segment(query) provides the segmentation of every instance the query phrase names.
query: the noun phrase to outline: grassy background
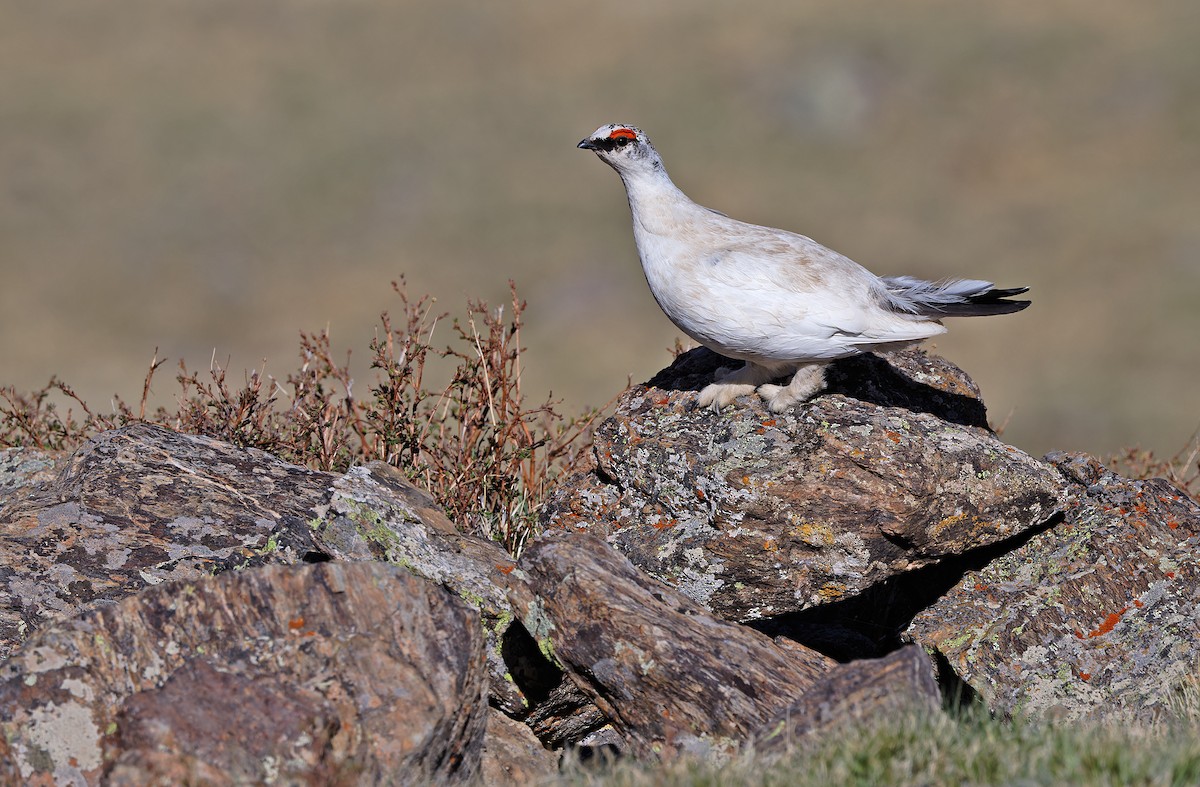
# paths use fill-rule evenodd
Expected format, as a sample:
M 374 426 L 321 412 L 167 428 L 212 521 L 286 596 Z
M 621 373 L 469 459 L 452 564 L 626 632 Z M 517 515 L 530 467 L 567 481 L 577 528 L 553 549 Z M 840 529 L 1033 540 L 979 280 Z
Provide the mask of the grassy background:
M 803 232 L 881 273 L 980 277 L 1033 286 L 1034 308 L 1014 317 L 954 322 L 935 348 L 974 375 L 1007 439 L 1035 453 L 1059 447 L 1105 453 L 1136 443 L 1170 455 L 1200 426 L 1200 307 L 1200 6 L 1190 0 L 1068 0 L 1053 4 L 965 4 L 948 0 L 719 3 L 714 0 L 661 0 L 649 3 L 326 0 L 118 0 L 102 4 L 0 0 L 0 384 L 32 389 L 57 373 L 95 404 L 115 392 L 135 400 L 152 351 L 203 367 L 212 353 L 235 369 L 292 367 L 298 330 L 330 326 L 335 345 L 354 349 L 362 372 L 379 311 L 399 307 L 386 285 L 400 273 L 454 311 L 471 295 L 503 304 L 510 276 L 528 300 L 524 381 L 531 394 L 553 388 L 571 410 L 605 402 L 629 375 L 643 380 L 667 362 L 676 331 L 657 310 L 640 277 L 619 180 L 574 143 L 605 121 L 632 122 L 650 131 L 677 183 L 696 200 L 740 218 Z

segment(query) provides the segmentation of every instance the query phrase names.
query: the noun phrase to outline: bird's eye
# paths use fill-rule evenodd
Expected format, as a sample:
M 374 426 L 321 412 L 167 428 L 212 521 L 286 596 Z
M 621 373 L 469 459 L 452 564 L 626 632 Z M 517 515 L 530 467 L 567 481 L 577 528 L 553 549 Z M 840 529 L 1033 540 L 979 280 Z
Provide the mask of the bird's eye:
M 632 140 L 628 137 L 620 136 L 622 137 L 617 137 L 614 141 L 618 147 L 624 147 Z

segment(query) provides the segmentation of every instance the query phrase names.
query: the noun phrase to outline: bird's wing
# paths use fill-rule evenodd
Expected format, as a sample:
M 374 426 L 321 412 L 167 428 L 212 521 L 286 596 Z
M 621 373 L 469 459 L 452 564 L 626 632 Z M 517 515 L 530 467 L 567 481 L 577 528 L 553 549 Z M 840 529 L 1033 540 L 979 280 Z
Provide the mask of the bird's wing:
M 919 340 L 944 332 L 943 327 L 922 317 L 899 313 L 886 306 L 886 289 L 879 278 L 850 259 L 806 237 L 784 231 L 727 220 L 727 224 L 709 238 L 709 249 L 704 258 L 704 274 L 712 279 L 717 290 L 728 289 L 729 308 L 745 315 L 746 322 L 757 321 L 779 341 L 788 340 L 814 354 L 817 346 L 839 353 L 849 347 Z

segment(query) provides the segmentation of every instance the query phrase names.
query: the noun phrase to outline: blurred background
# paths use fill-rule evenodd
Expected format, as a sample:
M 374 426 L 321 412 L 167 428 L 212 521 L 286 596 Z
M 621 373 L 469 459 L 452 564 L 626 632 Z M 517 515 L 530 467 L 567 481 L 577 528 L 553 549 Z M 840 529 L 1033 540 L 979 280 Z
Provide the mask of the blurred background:
M 353 348 L 360 378 L 380 311 L 399 308 L 388 282 L 400 275 L 456 314 L 469 296 L 504 303 L 509 277 L 527 300 L 525 391 L 562 397 L 569 412 L 606 402 L 630 376 L 643 381 L 667 363 L 677 330 L 659 313 L 641 278 L 619 178 L 575 143 L 604 122 L 628 122 L 648 130 L 679 187 L 699 202 L 744 220 L 802 232 L 882 274 L 973 277 L 1032 287 L 1033 307 L 1016 316 L 954 321 L 933 347 L 973 375 L 1006 439 L 1031 452 L 1073 448 L 1103 455 L 1136 444 L 1169 455 L 1184 447 L 1200 423 L 1200 7 L 1194 0 L 1066 0 L 1054 3 L 873 2 L 846 0 L 731 3 L 691 0 L 620 3 L 532 0 L 477 4 L 455 0 L 124 0 L 87 4 L 48 0 L 0 0 L 0 383 L 31 391 L 56 373 L 98 409 L 115 393 L 135 403 L 153 351 L 172 359 L 155 381 L 156 396 L 169 403 L 175 362 L 204 369 L 214 353 L 238 381 L 253 367 L 284 375 L 297 364 L 297 331 L 329 328 L 337 349 Z

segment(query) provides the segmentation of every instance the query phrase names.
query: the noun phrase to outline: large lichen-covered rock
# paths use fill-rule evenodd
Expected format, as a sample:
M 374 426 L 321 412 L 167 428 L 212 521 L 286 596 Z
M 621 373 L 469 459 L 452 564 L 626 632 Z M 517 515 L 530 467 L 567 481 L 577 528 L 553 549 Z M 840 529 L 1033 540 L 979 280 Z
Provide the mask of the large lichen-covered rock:
M 483 634 L 476 613 L 447 591 L 406 571 L 377 562 L 328 563 L 311 566 L 273 566 L 191 582 L 166 583 L 68 621 L 56 622 L 33 636 L 0 667 L 0 731 L 10 750 L 9 777 L 18 772 L 20 782 L 99 783 L 110 774 L 117 783 L 139 783 L 162 778 L 222 778 L 216 783 L 369 783 L 468 780 L 478 773 L 486 721 L 486 675 Z
M 1200 506 L 1163 478 L 1137 482 L 1116 475 L 1083 455 L 1055 454 L 1048 457 L 1071 485 L 1064 521 L 967 576 L 940 600 L 914 619 L 907 635 L 943 657 L 945 664 L 996 710 L 1074 719 L 1114 716 L 1147 720 L 1169 711 L 1172 696 L 1187 680 L 1195 681 L 1200 652 Z
M 521 558 L 518 569 L 527 575 L 534 596 L 521 611 L 525 626 L 615 726 L 636 756 L 672 758 L 684 752 L 718 757 L 732 753 L 749 734 L 822 678 L 833 662 L 801 646 L 781 647 L 756 630 L 712 617 L 693 601 L 643 573 L 600 540 L 585 534 L 561 533 L 537 539 Z
M 961 372 L 943 360 L 914 351 L 850 359 L 831 368 L 829 391 L 781 415 L 768 412 L 756 397 L 746 397 L 721 413 L 695 407 L 695 390 L 709 381 L 721 358 L 705 351 L 692 351 L 647 384 L 630 389 L 595 434 L 594 465 L 560 487 L 546 509 L 546 526 L 583 529 L 603 537 L 643 569 L 724 617 L 743 621 L 774 616 L 846 598 L 895 575 L 1009 538 L 1046 522 L 1061 508 L 1064 483 L 1053 468 L 1002 442 L 987 427 L 977 389 Z
M 496 703 L 513 710 L 525 704 L 499 656 L 499 638 L 514 617 L 506 596 L 520 593 L 519 582 L 510 576 L 515 563 L 497 545 L 459 533 L 428 496 L 407 482 L 398 471 L 381 462 L 354 468 L 344 475 L 318 472 L 284 462 L 271 454 L 143 423 L 99 434 L 69 456 L 58 457 L 24 448 L 0 452 L 0 658 L 49 621 L 69 617 L 96 604 L 112 602 L 164 581 L 187 580 L 263 565 L 332 560 L 381 560 L 405 566 L 450 588 L 479 611 L 489 633 L 492 682 Z

